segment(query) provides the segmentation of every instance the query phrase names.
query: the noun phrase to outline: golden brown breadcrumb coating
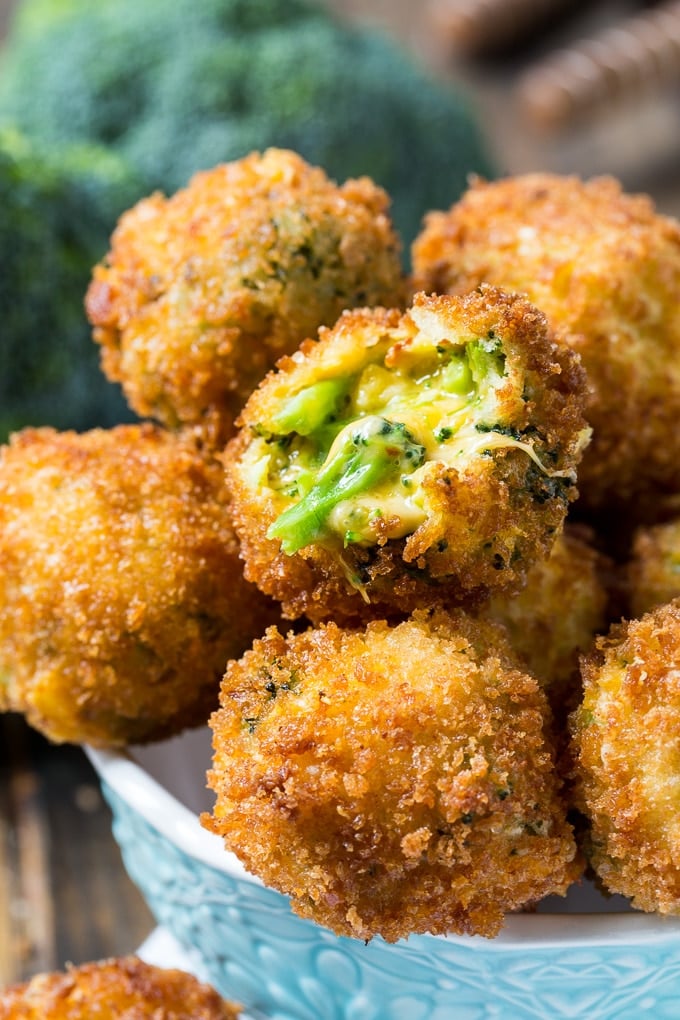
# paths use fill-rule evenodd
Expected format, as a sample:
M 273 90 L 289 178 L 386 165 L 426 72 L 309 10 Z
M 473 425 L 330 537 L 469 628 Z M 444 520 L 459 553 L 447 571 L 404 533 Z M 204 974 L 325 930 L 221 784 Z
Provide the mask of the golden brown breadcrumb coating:
M 653 608 L 680 596 L 680 517 L 656 526 L 639 528 L 634 536 L 630 561 L 627 566 L 627 575 L 630 615 L 636 619 Z
M 164 969 L 146 963 L 135 957 L 123 957 L 68 967 L 65 973 L 58 972 L 39 974 L 26 983 L 0 991 L 0 1020 L 239 1020 L 239 1007 L 226 1001 L 212 988 L 188 973 L 177 969 Z
M 680 490 L 680 302 L 680 224 L 657 213 L 649 197 L 624 194 L 615 179 L 599 178 L 584 182 L 574 177 L 535 173 L 489 183 L 477 182 L 449 212 L 432 212 L 413 248 L 415 287 L 445 293 L 463 293 L 483 281 L 525 293 L 545 314 L 562 341 L 581 355 L 592 389 L 586 416 L 593 427 L 593 440 L 579 472 L 581 503 L 590 508 L 605 508 L 613 502 L 629 505 L 635 514 L 653 514 L 655 490 Z
M 564 532 L 557 538 L 549 557 L 536 563 L 528 573 L 526 586 L 515 596 L 496 595 L 478 613 L 505 625 L 514 650 L 520 654 L 534 674 L 557 700 L 567 696 L 574 676 L 579 670 L 579 655 L 589 650 L 597 633 L 603 631 L 610 622 L 608 613 L 610 600 L 609 579 L 614 572 L 614 564 L 594 547 L 592 532 L 587 527 L 567 522 Z
M 367 939 L 379 934 L 390 942 L 417 932 L 497 935 L 506 913 L 552 892 L 563 893 L 579 871 L 573 837 L 558 790 L 549 743 L 545 738 L 546 702 L 538 683 L 519 667 L 502 630 L 491 623 L 439 611 L 423 611 L 395 626 L 375 620 L 364 630 L 342 630 L 334 623 L 284 638 L 274 627 L 238 662 L 230 662 L 221 688 L 221 707 L 212 717 L 214 756 L 209 783 L 217 795 L 214 816 L 202 819 L 255 875 L 292 898 L 294 911 L 342 934 Z
M 604 888 L 628 896 L 637 909 L 680 915 L 680 668 L 680 600 L 675 600 L 636 620 L 615 625 L 583 664 L 584 694 L 582 704 L 571 717 L 576 780 L 576 803 L 592 824 L 586 852 Z
M 334 327 L 278 364 L 249 400 L 241 416 L 242 429 L 223 455 L 234 499 L 234 522 L 241 541 L 246 576 L 280 601 L 291 619 L 306 613 L 313 621 L 403 612 L 441 600 L 464 601 L 495 591 L 518 590 L 534 560 L 548 554 L 575 493 L 575 469 L 589 434 L 583 417 L 584 377 L 576 356 L 551 342 L 543 316 L 524 299 L 485 287 L 461 298 L 417 296 L 411 310 L 359 309 L 345 313 Z
M 132 408 L 173 428 L 182 424 L 192 426 L 211 444 L 218 446 L 233 432 L 233 420 L 254 387 L 282 354 L 291 352 L 323 324 L 332 324 L 344 308 L 367 304 L 401 304 L 405 296 L 399 242 L 388 216 L 388 197 L 366 177 L 339 186 L 291 151 L 270 149 L 195 175 L 187 186 L 168 199 L 158 193 L 142 201 L 120 219 L 106 260 L 96 268 L 85 303 L 97 343 L 102 344 L 102 364 L 108 378 L 120 382 Z
M 0 452 L 0 708 L 24 712 L 30 723 L 53 740 L 109 745 L 153 740 L 202 722 L 217 703 L 219 684 L 227 658 L 238 654 L 279 615 L 271 603 L 243 579 L 221 466 L 201 455 L 191 441 L 146 424 L 78 434 L 45 428 L 20 432 Z

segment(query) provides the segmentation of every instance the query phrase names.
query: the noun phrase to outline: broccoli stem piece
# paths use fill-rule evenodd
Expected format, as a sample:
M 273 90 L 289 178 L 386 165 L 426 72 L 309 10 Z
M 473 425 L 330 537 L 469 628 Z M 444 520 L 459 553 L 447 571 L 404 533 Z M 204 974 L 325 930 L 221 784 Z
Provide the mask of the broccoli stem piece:
M 484 384 L 492 374 L 500 378 L 505 374 L 505 356 L 502 350 L 500 341 L 494 337 L 486 340 L 479 340 L 468 343 L 466 347 L 467 358 L 472 378 L 478 386 Z
M 297 503 L 283 512 L 267 531 L 267 537 L 280 539 L 282 551 L 289 555 L 325 536 L 327 519 L 334 508 L 341 502 L 364 492 L 391 477 L 412 472 L 422 464 L 425 457 L 425 448 L 415 442 L 414 438 L 403 423 L 393 422 L 379 416 L 368 416 L 340 433 L 311 490 Z
M 448 363 L 443 367 L 439 375 L 441 388 L 448 392 L 463 395 L 470 393 L 474 387 L 473 376 L 469 364 L 464 356 L 453 356 Z
M 295 432 L 299 435 L 308 436 L 332 417 L 335 413 L 341 400 L 348 392 L 348 382 L 343 379 L 331 379 L 320 381 L 303 389 L 289 400 L 272 419 L 272 424 L 277 432 L 286 433 Z

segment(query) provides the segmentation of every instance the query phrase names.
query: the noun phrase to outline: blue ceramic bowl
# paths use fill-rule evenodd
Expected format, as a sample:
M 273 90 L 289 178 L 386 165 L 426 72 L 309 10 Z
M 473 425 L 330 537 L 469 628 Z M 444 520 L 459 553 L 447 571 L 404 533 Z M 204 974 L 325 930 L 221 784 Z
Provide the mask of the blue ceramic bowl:
M 391 946 L 377 937 L 368 944 L 339 936 L 293 914 L 287 899 L 249 875 L 234 856 L 225 851 L 220 839 L 201 828 L 196 816 L 213 802 L 205 786 L 205 773 L 210 764 L 210 736 L 207 729 L 125 754 L 88 750 L 114 814 L 113 829 L 130 876 L 143 893 L 155 917 L 187 949 L 199 953 L 204 973 L 223 994 L 244 1004 L 251 1016 L 277 1020 L 558 1020 L 625 1020 L 680 1018 L 680 920 L 633 913 L 621 896 L 606 900 L 585 884 L 565 898 L 545 900 L 538 913 L 509 915 L 503 933 L 494 940 L 464 937 L 415 936 Z

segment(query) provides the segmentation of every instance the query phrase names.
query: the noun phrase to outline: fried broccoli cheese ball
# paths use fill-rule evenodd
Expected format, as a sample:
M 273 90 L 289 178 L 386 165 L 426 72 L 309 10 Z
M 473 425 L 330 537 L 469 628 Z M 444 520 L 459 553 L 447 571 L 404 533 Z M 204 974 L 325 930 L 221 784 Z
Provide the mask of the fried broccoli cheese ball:
M 560 798 L 546 726 L 546 702 L 535 679 L 519 668 L 502 629 L 488 622 L 438 610 L 423 610 L 396 625 L 374 620 L 363 629 L 344 629 L 331 622 L 285 638 L 273 626 L 239 662 L 230 662 L 221 686 L 220 708 L 212 717 L 214 756 L 209 781 L 217 797 L 213 815 L 203 822 L 224 837 L 225 844 L 255 874 L 292 898 L 295 911 L 340 933 L 366 939 L 378 934 L 391 942 L 415 932 L 497 934 L 507 912 L 537 900 L 551 891 L 563 892 L 578 873 L 574 839 Z
M 359 304 L 402 303 L 404 288 L 399 242 L 389 219 L 387 195 L 366 177 L 337 185 L 290 151 L 272 149 L 196 174 L 187 187 L 169 198 L 154 193 L 123 215 L 113 235 L 110 254 L 95 270 L 85 303 L 96 341 L 101 344 L 103 369 L 110 379 L 120 382 L 132 409 L 170 427 L 191 426 L 208 442 L 217 446 L 233 432 L 234 418 L 257 383 L 281 354 L 292 352 L 322 324 L 332 324 L 343 309 Z
M 0 708 L 24 712 L 28 721 L 54 741 L 86 742 L 101 746 L 153 740 L 205 721 L 218 701 L 219 682 L 228 658 L 239 654 L 279 615 L 271 603 L 243 578 L 220 465 L 203 457 L 191 442 L 146 423 L 78 434 L 45 428 L 20 432 L 0 452 Z
M 510 636 L 512 645 L 546 689 L 556 711 L 562 698 L 567 697 L 579 670 L 579 656 L 590 649 L 598 632 L 602 632 L 609 624 L 610 578 L 615 569 L 613 563 L 594 546 L 592 532 L 584 526 L 567 523 L 563 533 L 557 538 L 549 557 L 536 563 L 528 573 L 525 587 L 515 596 L 496 595 L 485 605 L 479 609 L 479 613 L 504 625 Z
M 680 490 L 680 433 L 676 426 L 680 410 L 680 223 L 657 214 L 648 197 L 624 194 L 616 180 L 601 177 L 588 181 L 548 174 L 531 174 L 489 183 L 478 182 L 447 212 L 431 212 L 411 252 L 416 287 L 443 293 L 463 293 L 483 281 L 525 294 L 545 313 L 561 341 L 581 355 L 591 388 L 587 416 L 593 428 L 593 440 L 578 474 L 581 503 L 591 510 L 606 509 L 613 501 L 652 514 L 657 490 Z
M 680 915 L 680 683 L 680 600 L 675 600 L 636 620 L 615 625 L 583 664 L 584 701 L 571 717 L 577 805 L 590 821 L 592 829 L 586 850 L 591 863 L 605 889 L 627 895 L 637 909 Z
M 627 567 L 627 575 L 630 615 L 636 619 L 653 608 L 680 597 L 680 517 L 655 526 L 638 528 L 634 535 L 631 557 Z
M 344 313 L 335 326 L 279 364 L 252 396 L 242 414 L 242 430 L 228 446 L 224 458 L 234 500 L 234 521 L 241 540 L 246 576 L 280 601 L 291 619 L 305 613 L 315 622 L 328 617 L 348 620 L 361 615 L 364 604 L 406 612 L 443 598 L 461 602 L 488 592 L 520 588 L 531 563 L 549 552 L 575 493 L 575 469 L 589 434 L 583 417 L 584 377 L 577 358 L 550 341 L 543 316 L 526 301 L 487 287 L 461 298 L 417 296 L 411 310 L 359 309 Z
M 558 791 L 545 724 L 546 702 L 537 681 L 519 668 L 501 629 L 457 611 L 425 610 L 396 625 L 374 620 L 364 629 L 342 629 L 332 622 L 284 639 L 274 626 L 237 662 L 230 663 L 221 688 L 221 707 L 212 717 L 214 756 L 209 782 L 217 796 L 213 815 L 202 819 L 257 877 L 291 897 L 294 911 L 341 934 L 367 940 L 378 934 L 390 942 L 417 932 L 497 935 L 506 913 L 553 892 L 563 893 L 579 872 L 573 836 Z
M 217 992 L 188 973 L 177 969 L 163 969 L 134 957 L 122 957 L 69 967 L 65 973 L 53 972 L 37 975 L 28 982 L 0 991 L 0 1020 L 238 1020 L 240 1013 L 237 1006 L 224 1000 Z

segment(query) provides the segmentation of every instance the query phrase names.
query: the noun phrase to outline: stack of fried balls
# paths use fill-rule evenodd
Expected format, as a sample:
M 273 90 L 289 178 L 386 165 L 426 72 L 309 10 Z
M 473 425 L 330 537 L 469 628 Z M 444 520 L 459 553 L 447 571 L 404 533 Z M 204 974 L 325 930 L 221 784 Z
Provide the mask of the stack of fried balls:
M 341 935 L 396 941 L 413 933 L 498 935 L 506 915 L 566 890 L 586 872 L 643 911 L 680 912 L 680 533 L 680 226 L 612 180 L 538 175 L 474 183 L 453 207 L 427 215 L 406 273 L 386 194 L 367 177 L 338 185 L 292 152 L 272 149 L 200 173 L 172 198 L 154 194 L 123 215 L 87 292 L 86 307 L 105 373 L 145 422 L 81 434 L 31 428 L 13 436 L 0 458 L 0 706 L 19 712 L 51 739 L 109 747 L 156 740 L 211 720 L 213 813 L 202 820 L 256 877 L 290 897 L 294 910 Z

